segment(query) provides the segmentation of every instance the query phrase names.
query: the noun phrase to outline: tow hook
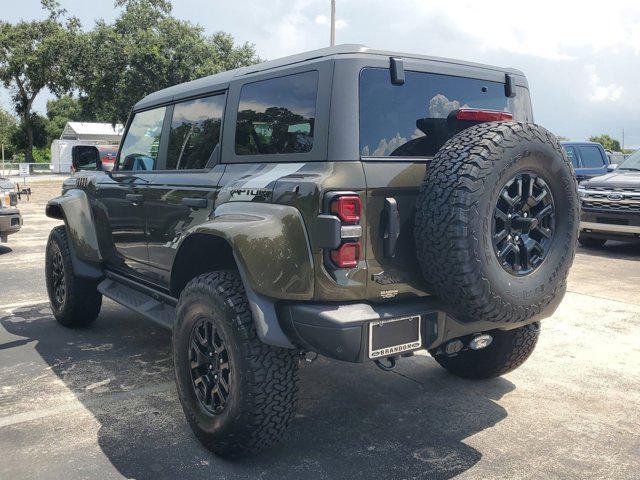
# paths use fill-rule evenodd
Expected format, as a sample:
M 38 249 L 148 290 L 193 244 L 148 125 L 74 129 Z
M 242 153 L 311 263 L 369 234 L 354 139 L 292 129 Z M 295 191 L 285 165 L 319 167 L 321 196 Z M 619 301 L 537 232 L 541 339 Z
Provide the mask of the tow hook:
M 392 356 L 382 359 L 376 359 L 374 362 L 381 370 L 386 371 L 391 371 L 396 367 L 398 356 Z M 389 363 L 384 363 L 384 359 L 385 360 Z

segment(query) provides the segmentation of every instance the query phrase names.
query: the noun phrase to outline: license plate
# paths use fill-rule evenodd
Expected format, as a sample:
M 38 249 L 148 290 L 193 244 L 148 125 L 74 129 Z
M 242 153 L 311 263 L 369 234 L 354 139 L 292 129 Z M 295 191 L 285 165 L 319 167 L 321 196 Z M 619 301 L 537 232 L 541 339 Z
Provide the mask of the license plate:
M 391 356 L 420 348 L 422 344 L 421 337 L 421 319 L 419 315 L 415 316 L 371 322 L 369 328 L 369 358 L 375 358 Z

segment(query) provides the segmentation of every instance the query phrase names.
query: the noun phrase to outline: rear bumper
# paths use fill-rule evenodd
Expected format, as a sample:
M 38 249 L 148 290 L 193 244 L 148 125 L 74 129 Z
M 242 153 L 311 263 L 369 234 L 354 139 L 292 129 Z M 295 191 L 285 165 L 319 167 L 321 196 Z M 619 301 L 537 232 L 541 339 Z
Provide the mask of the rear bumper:
M 436 297 L 427 297 L 413 300 L 379 304 L 367 303 L 324 303 L 308 302 L 288 303 L 280 306 L 278 318 L 283 329 L 292 342 L 309 351 L 313 351 L 330 358 L 351 362 L 362 362 L 368 360 L 370 323 L 375 321 L 417 315 L 421 316 L 421 325 L 422 349 L 432 349 L 451 339 L 471 334 L 489 331 L 497 328 L 512 329 L 537 320 L 536 319 L 520 324 L 499 324 L 484 322 L 460 323 L 446 312 Z
M 22 225 L 22 218 L 18 210 L 12 208 L 10 209 L 5 209 L 0 211 L 0 240 L 5 241 L 7 235 L 15 233 L 19 231 Z

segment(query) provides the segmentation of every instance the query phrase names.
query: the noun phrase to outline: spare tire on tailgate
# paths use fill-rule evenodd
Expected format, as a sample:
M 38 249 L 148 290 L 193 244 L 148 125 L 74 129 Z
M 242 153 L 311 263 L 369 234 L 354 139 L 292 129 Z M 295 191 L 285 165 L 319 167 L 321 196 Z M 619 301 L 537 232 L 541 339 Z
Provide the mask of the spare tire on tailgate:
M 441 297 L 458 321 L 524 322 L 543 312 L 550 313 L 565 293 L 567 273 L 573 261 L 579 225 L 579 203 L 575 175 L 571 164 L 554 135 L 538 125 L 512 122 L 491 122 L 476 125 L 462 131 L 445 143 L 428 167 L 416 205 L 415 236 L 418 257 L 423 274 L 432 291 Z

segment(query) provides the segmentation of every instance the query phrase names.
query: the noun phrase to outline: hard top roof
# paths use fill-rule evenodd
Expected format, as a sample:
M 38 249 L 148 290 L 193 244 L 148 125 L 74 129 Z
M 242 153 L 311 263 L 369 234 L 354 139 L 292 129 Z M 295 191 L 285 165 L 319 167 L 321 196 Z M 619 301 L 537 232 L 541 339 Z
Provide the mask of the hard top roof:
M 497 71 L 511 73 L 524 76 L 522 72 L 516 69 L 498 67 L 459 60 L 422 55 L 387 51 L 372 49 L 366 46 L 357 44 L 342 44 L 333 47 L 329 47 L 293 55 L 249 66 L 223 72 L 169 87 L 147 95 L 134 106 L 134 110 L 147 108 L 154 105 L 218 90 L 225 90 L 231 81 L 238 77 L 317 59 L 333 57 L 340 55 L 356 54 L 377 56 L 398 57 L 439 62 L 459 65 L 470 66 Z

